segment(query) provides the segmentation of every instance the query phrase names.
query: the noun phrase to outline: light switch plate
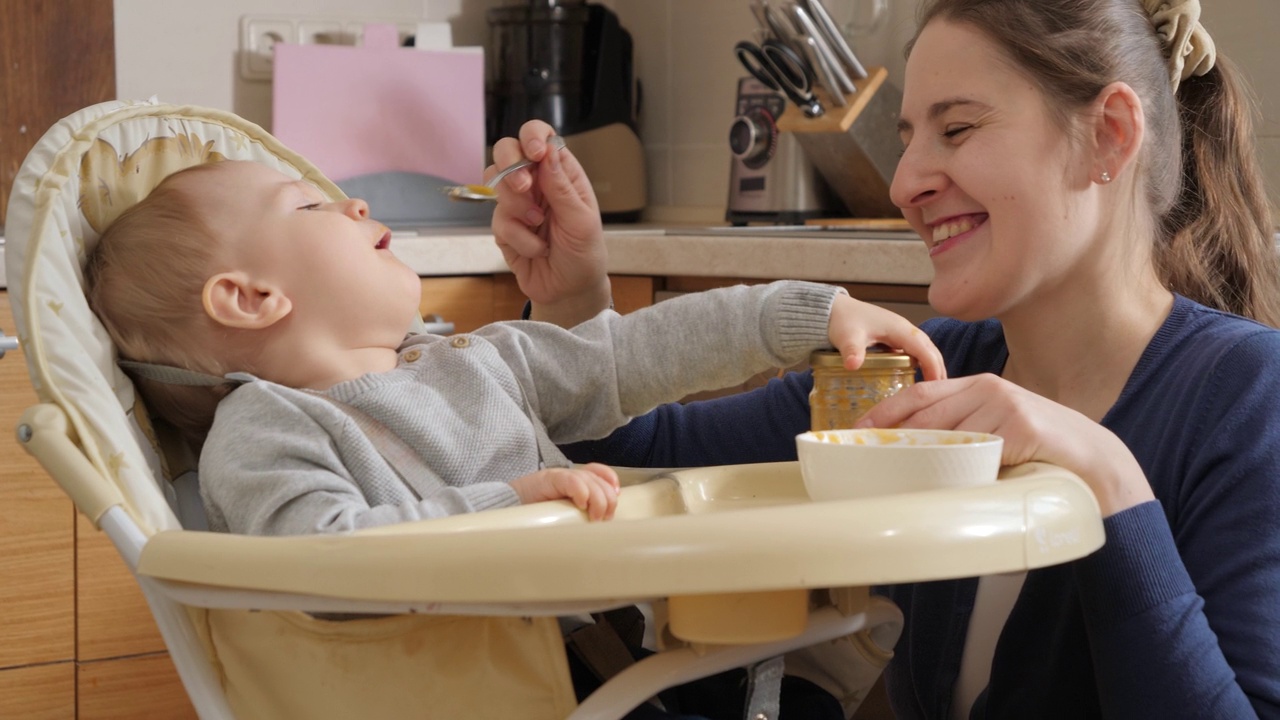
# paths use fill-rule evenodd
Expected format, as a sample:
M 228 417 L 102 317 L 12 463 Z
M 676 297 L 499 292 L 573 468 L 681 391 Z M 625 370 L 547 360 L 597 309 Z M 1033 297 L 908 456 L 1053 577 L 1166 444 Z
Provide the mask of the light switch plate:
M 240 17 L 239 73 L 242 79 L 254 81 L 270 81 L 273 74 L 273 48 L 279 43 L 359 45 L 365 23 L 385 23 L 397 26 L 401 43 L 416 32 L 418 19 L 394 19 L 351 16 L 261 15 L 246 14 Z

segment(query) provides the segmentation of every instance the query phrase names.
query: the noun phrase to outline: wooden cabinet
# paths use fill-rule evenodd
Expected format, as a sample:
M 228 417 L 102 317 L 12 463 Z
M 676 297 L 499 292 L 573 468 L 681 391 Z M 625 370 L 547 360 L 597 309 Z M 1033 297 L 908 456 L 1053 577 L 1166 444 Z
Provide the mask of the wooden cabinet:
M 24 720 L 72 720 L 76 719 L 75 668 L 74 663 L 67 661 L 53 664 L 11 668 L 0 670 L 0 718 L 20 718 Z
M 470 332 L 493 321 L 498 317 L 495 306 L 495 280 L 493 276 L 456 276 L 423 278 L 420 311 L 423 316 L 435 315 L 444 321 L 453 323 L 457 332 Z M 519 309 L 515 315 L 510 317 L 518 317 Z
M 188 699 L 145 600 L 134 578 L 108 538 L 81 514 L 76 517 L 76 694 L 79 720 L 93 720 L 111 718 L 196 718 L 195 710 Z
M 518 318 L 526 301 L 512 274 L 483 276 L 431 277 L 422 279 L 421 313 L 434 314 L 454 324 L 456 332 L 470 332 L 487 323 Z M 769 280 L 694 276 L 665 277 L 630 276 L 611 276 L 615 309 L 624 314 L 669 297 L 739 284 L 760 284 Z M 927 302 L 927 286 L 843 283 L 843 287 L 854 297 L 886 307 L 917 323 L 935 315 Z M 685 402 L 723 396 L 749 390 L 763 385 L 771 378 L 790 369 L 802 369 L 803 363 L 795 368 L 776 369 L 760 373 L 740 385 L 697 393 L 682 398 Z
M 0 362 L 0 609 L 0 669 L 71 661 L 74 657 L 74 511 L 71 502 L 41 468 L 17 443 L 15 432 L 21 413 L 36 402 L 21 350 L 9 351 Z M 7 292 L 0 291 L 0 327 L 8 335 L 16 335 Z
M 438 315 L 442 320 L 454 323 L 455 332 L 471 332 L 488 323 L 519 318 L 526 301 L 512 274 L 496 275 L 433 277 L 423 278 L 420 311 L 423 315 Z M 622 314 L 653 303 L 655 283 L 654 278 L 639 276 L 611 276 L 615 309 Z
M 114 3 L 110 0 L 2 0 L 0 4 L 0 47 L 4 48 L 0 65 L 0 169 L 0 228 L 4 225 L 6 209 L 16 171 L 33 145 L 52 124 L 81 108 L 115 98 Z
M 100 661 L 78 663 L 76 673 L 78 720 L 133 720 L 141 718 L 154 718 L 168 720 L 195 720 L 197 716 L 187 696 L 174 667 L 167 654 L 161 653 Z
M 139 587 L 107 536 L 82 515 L 78 515 L 76 525 L 76 554 L 77 660 L 81 663 L 165 651 L 165 646 Z
M 14 432 L 22 413 L 37 402 L 21 351 L 11 351 L 0 362 L 0 607 L 0 718 L 82 718 L 195 717 L 137 584 L 105 535 L 75 510 L 69 499 L 37 463 L 17 443 Z M 10 335 L 16 334 L 7 292 L 0 290 L 0 328 Z
M 833 283 L 844 288 L 852 297 L 882 306 L 900 314 L 917 324 L 937 315 L 928 304 L 928 286 L 861 283 Z M 760 284 L 768 280 L 689 276 L 685 277 L 671 277 L 663 279 L 657 294 L 658 299 L 674 294 L 699 291 L 738 284 Z
M 196 718 L 195 710 L 188 699 L 145 600 L 134 578 L 108 538 L 81 514 L 76 519 L 76 664 L 75 687 L 79 720 L 94 720 L 110 718 Z

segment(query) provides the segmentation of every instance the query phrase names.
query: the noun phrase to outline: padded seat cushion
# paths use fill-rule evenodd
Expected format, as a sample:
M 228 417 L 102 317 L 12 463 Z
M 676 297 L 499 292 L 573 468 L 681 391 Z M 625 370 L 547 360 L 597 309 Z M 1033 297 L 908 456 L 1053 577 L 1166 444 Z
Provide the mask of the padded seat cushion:
M 132 384 L 117 367 L 115 351 L 108 334 L 90 310 L 83 292 L 83 265 L 101 233 L 119 214 L 145 196 L 167 175 L 199 163 L 227 159 L 260 161 L 290 176 L 310 181 L 332 200 L 346 196 L 316 168 L 258 126 L 230 113 L 205 108 L 161 104 L 153 99 L 145 102 L 110 101 L 83 109 L 52 126 L 33 147 L 14 180 L 6 224 L 6 273 L 19 337 L 39 399 L 56 404 L 66 411 L 89 460 L 118 487 L 128 510 L 145 532 L 178 528 L 168 484 L 159 482 L 158 461 L 136 423 L 128 418 L 135 400 Z

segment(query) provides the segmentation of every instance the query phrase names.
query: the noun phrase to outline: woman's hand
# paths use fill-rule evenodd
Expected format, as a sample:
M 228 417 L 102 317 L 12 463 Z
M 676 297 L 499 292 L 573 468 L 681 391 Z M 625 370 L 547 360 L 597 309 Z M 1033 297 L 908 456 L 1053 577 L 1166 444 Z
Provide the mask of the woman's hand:
M 589 463 L 575 468 L 549 468 L 518 478 L 510 483 L 523 504 L 559 499 L 569 499 L 593 521 L 611 519 L 615 512 L 620 485 L 616 472 L 610 467 L 597 463 Z
M 1004 438 L 1002 465 L 1013 465 L 1039 460 L 1060 466 L 1078 474 L 1095 493 L 1103 518 L 1155 498 L 1144 473 L 1129 449 L 1116 435 L 1084 415 L 990 374 L 916 384 L 880 402 L 857 423 L 857 427 L 902 427 L 965 430 L 995 434 Z
M 532 318 L 572 326 L 610 306 L 611 294 L 600 213 L 592 187 L 581 165 L 567 149 L 555 151 L 546 142 L 555 132 L 549 124 L 533 119 L 522 126 L 519 139 L 503 138 L 493 148 L 494 165 L 485 170 L 486 179 L 495 175 L 497 170 L 526 157 L 538 163 L 509 175 L 497 188 L 498 199 L 491 225 L 497 242 L 522 291 L 534 304 Z
M 900 349 L 918 361 L 926 381 L 946 378 L 945 364 L 940 353 L 927 334 L 898 314 L 878 306 L 855 299 L 839 293 L 833 301 L 829 323 L 829 340 L 842 354 L 846 368 L 854 371 L 864 363 L 867 347 L 879 343 Z

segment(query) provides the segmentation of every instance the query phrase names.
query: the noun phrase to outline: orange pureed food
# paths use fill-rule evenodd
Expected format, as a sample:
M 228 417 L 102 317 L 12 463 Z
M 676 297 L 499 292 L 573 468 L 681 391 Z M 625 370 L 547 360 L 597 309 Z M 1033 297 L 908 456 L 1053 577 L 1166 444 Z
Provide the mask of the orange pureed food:
M 906 431 L 891 429 L 867 428 L 855 433 L 842 433 L 827 431 L 815 431 L 814 436 L 819 442 L 838 444 L 863 445 L 896 445 L 919 446 L 942 445 L 961 445 L 989 441 L 990 437 L 978 434 L 953 434 L 941 432 L 932 432 L 920 435 L 920 431 Z
M 819 350 L 810 355 L 810 364 L 813 370 L 813 388 L 810 394 L 811 429 L 815 431 L 851 428 L 857 420 L 879 401 L 896 393 L 915 382 L 916 360 L 905 354 L 894 352 L 868 352 L 862 366 L 856 371 L 845 370 L 840 352 L 832 350 Z

